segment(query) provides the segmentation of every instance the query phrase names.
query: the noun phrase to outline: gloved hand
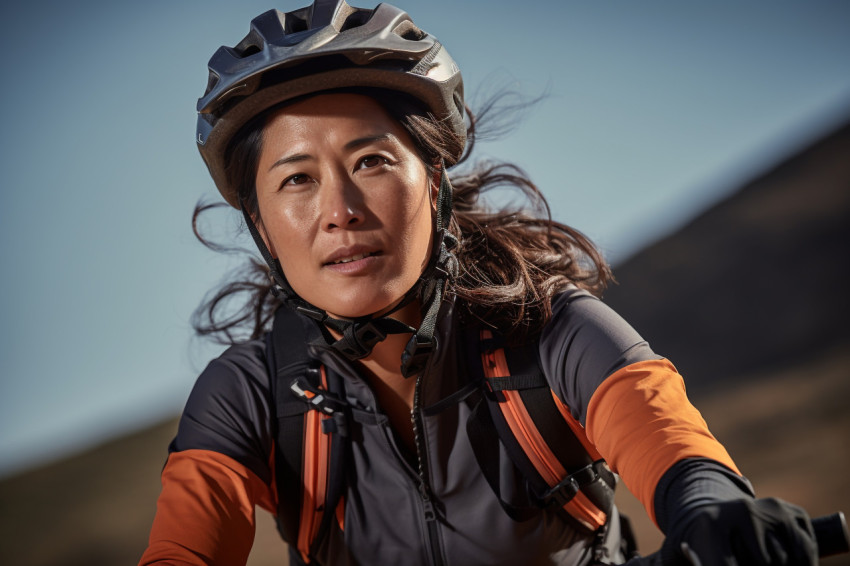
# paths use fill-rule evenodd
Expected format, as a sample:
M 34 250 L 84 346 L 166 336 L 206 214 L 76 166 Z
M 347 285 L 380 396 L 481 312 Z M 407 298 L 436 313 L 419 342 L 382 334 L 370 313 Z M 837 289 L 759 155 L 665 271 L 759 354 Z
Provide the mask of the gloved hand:
M 816 566 L 818 562 L 818 550 L 812 525 L 808 515 L 803 509 L 775 498 L 731 500 L 704 505 L 693 512 L 692 519 L 670 532 L 661 549 L 661 563 L 665 565 L 687 564 L 688 552 L 696 556 L 698 562 L 690 557 L 690 563 L 705 566 Z

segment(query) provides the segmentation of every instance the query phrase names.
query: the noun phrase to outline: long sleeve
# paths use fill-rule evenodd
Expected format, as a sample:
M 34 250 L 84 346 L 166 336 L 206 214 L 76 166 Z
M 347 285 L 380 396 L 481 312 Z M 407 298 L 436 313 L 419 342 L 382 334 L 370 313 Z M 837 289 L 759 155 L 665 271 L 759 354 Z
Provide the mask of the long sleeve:
M 712 435 L 700 414 L 687 399 L 682 379 L 668 360 L 655 360 L 633 364 L 617 371 L 602 383 L 592 399 L 588 410 L 587 429 L 588 437 L 645 507 L 655 521 L 654 495 L 661 478 L 677 462 L 691 458 L 706 458 L 722 464 L 737 474 L 736 466 L 723 446 Z
M 140 566 L 155 564 L 184 565 L 234 565 L 245 564 L 253 542 L 255 525 L 255 506 L 259 505 L 269 510 L 273 509 L 273 494 L 269 487 L 247 468 L 227 456 L 207 450 L 187 450 L 170 455 L 162 475 L 162 490 L 157 503 L 157 513 L 150 533 L 149 546 L 139 562 Z
M 643 504 L 651 517 L 655 520 L 654 493 L 663 475 L 679 461 L 692 458 L 704 458 L 718 462 L 736 474 L 738 470 L 725 449 L 711 434 L 704 420 L 687 398 L 683 379 L 669 361 L 654 353 L 640 335 L 604 303 L 585 292 L 574 289 L 563 294 L 553 305 L 553 317 L 541 336 L 540 355 L 544 370 L 556 395 L 570 410 L 572 415 L 583 428 L 587 439 Z
M 276 512 L 270 389 L 263 341 L 253 341 L 229 349 L 208 365 L 197 380 L 181 417 L 176 437 L 169 448 L 170 454 L 161 475 L 162 488 L 148 546 L 139 564 L 233 565 L 244 564 L 253 544 L 255 524 L 255 507 L 259 505 L 272 513 Z
M 663 475 L 656 488 L 654 498 L 654 506 L 658 525 L 664 534 L 669 534 L 673 527 L 687 522 L 694 511 L 704 505 L 716 502 L 755 497 L 749 481 L 715 461 L 706 459 L 686 459 L 678 462 Z

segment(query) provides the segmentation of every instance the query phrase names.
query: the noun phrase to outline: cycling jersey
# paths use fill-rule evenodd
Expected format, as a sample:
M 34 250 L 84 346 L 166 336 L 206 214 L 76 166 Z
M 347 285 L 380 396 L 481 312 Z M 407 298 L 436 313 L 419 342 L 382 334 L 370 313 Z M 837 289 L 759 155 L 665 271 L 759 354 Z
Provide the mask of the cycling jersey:
M 506 515 L 478 466 L 466 430 L 470 409 L 464 402 L 444 402 L 469 382 L 464 335 L 450 302 L 445 302 L 438 322 L 437 347 L 421 377 L 420 404 L 424 452 L 411 462 L 357 366 L 324 345 L 316 322 L 303 318 L 304 331 L 312 356 L 342 377 L 347 403 L 374 417 L 351 423 L 345 505 L 339 508 L 336 521 L 319 546 L 317 558 L 322 564 L 361 565 L 405 564 L 410 566 L 496 564 L 590 564 L 594 535 L 580 530 L 555 511 L 544 509 L 527 521 L 515 521 Z M 162 475 L 162 489 L 148 547 L 140 564 L 174 559 L 189 564 L 240 564 L 246 561 L 253 539 L 256 505 L 274 513 L 278 495 L 274 470 L 273 402 L 266 360 L 267 341 L 261 339 L 231 347 L 202 372 L 189 398 Z M 660 479 L 676 462 L 702 457 L 738 473 L 726 450 L 714 439 L 697 410 L 687 400 L 683 381 L 670 362 L 657 355 L 625 321 L 595 297 L 573 288 L 561 294 L 553 303 L 553 315 L 538 340 L 541 367 L 554 393 L 568 408 L 590 444 L 622 478 L 654 518 L 654 495 Z M 524 485 L 515 468 L 505 461 L 502 471 L 504 496 Z M 615 510 L 607 544 L 614 559 L 619 536 Z M 418 465 L 423 466 L 430 498 L 426 503 L 421 496 Z

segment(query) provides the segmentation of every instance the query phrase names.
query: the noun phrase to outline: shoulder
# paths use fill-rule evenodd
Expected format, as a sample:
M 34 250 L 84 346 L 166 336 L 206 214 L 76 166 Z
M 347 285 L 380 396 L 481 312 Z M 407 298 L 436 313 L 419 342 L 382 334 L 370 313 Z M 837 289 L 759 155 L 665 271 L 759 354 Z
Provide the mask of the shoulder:
M 553 301 L 552 316 L 544 328 L 540 340 L 540 348 L 544 360 L 567 355 L 600 356 L 618 356 L 646 344 L 642 337 L 619 315 L 601 300 L 585 291 L 573 287 L 558 295 Z
M 237 404 L 253 404 L 262 403 L 264 398 L 269 397 L 271 390 L 266 351 L 266 340 L 258 339 L 228 347 L 219 357 L 212 360 L 198 377 L 186 405 L 185 412 L 210 412 L 217 414 L 233 408 Z
M 179 423 L 177 436 L 169 449 L 176 452 L 194 449 L 208 450 L 226 455 L 246 466 L 264 480 L 269 481 L 269 457 L 272 445 L 272 426 L 273 404 L 268 370 L 266 360 L 266 341 L 261 339 L 232 346 L 215 359 L 211 361 L 197 379 L 188 399 Z
M 600 384 L 610 375 L 628 365 L 648 360 L 660 358 L 634 328 L 601 300 L 585 291 L 571 287 L 557 297 L 553 302 L 553 314 L 540 336 L 539 351 L 541 366 L 555 392 L 574 412 L 583 423 L 590 398 Z
M 212 393 L 222 389 L 253 387 L 269 389 L 269 373 L 267 361 L 267 346 L 266 339 L 256 339 L 229 347 L 216 358 L 212 360 L 198 378 L 195 388 L 210 389 Z

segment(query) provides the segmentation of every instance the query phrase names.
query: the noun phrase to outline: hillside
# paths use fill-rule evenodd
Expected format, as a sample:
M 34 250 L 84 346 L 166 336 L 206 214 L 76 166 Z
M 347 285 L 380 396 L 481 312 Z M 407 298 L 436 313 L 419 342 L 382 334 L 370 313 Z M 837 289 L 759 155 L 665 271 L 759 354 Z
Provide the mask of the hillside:
M 676 232 L 639 252 L 614 269 L 618 283 L 605 294 L 605 301 L 617 310 L 649 341 L 655 351 L 671 359 L 685 377 L 689 393 L 715 433 L 762 496 L 778 496 L 800 504 L 816 516 L 850 508 L 850 413 L 845 405 L 850 397 L 850 305 L 847 294 L 850 284 L 850 122 L 756 178 Z M 641 511 L 628 502 L 633 514 L 643 517 L 639 529 L 648 546 L 657 545 L 660 537 Z M 850 564 L 850 556 L 826 560 L 823 564 Z
M 73 457 L 0 481 L 0 532 L 2 536 L 0 547 L 0 564 L 22 566 L 82 566 L 135 564 L 145 548 L 159 489 L 159 474 L 165 461 L 167 446 L 176 431 L 176 419 L 112 441 Z
M 616 267 L 615 275 L 619 283 L 607 291 L 605 299 L 646 337 L 657 352 L 675 361 L 693 393 L 704 393 L 743 374 L 783 368 L 845 344 L 850 336 L 850 303 L 847 293 L 850 288 L 850 123 L 750 182 L 727 199 L 699 215 L 681 229 L 640 252 Z
M 850 332 L 847 291 L 850 286 L 850 124 L 765 173 L 679 230 L 629 259 L 615 270 L 620 284 L 612 288 L 605 298 L 648 338 L 656 351 L 671 358 L 683 372 L 698 407 L 761 495 L 785 497 L 818 515 L 840 510 L 850 512 L 850 440 Z M 159 488 L 159 475 L 176 423 L 171 420 L 65 460 L 0 481 L 0 563 L 21 566 L 59 566 L 135 564 L 145 546 Z M 251 566 L 285 564 L 282 548 L 268 515 L 261 516 Z M 653 550 L 661 538 L 626 493 L 621 498 L 623 508 L 635 520 L 644 549 Z M 850 556 L 822 561 L 826 565 L 850 565 Z

